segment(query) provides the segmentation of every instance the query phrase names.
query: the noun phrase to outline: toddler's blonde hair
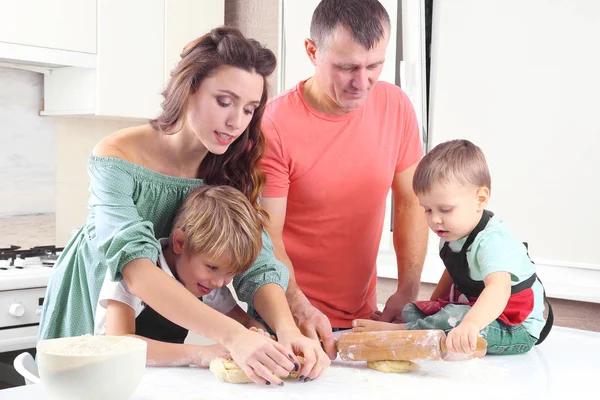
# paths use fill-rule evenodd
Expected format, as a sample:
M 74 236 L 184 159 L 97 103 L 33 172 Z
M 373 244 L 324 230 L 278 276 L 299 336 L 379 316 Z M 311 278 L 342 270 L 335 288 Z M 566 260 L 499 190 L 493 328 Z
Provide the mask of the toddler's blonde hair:
M 429 192 L 433 184 L 438 183 L 457 183 L 463 185 L 472 185 L 478 187 L 487 187 L 491 192 L 491 178 L 485 157 L 480 148 L 467 140 L 459 139 L 445 142 L 437 145 L 422 158 L 417 167 L 413 179 L 413 190 L 417 195 Z

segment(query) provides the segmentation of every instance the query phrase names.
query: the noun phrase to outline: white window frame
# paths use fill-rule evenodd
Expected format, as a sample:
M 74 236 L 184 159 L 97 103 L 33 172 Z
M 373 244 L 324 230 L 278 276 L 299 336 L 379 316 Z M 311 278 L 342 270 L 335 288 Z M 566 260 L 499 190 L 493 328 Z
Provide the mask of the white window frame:
M 397 63 L 400 73 L 400 85 L 407 94 L 412 103 L 416 114 L 423 147 L 426 150 L 427 142 L 427 107 L 426 84 L 426 44 L 425 7 L 424 0 L 401 0 L 402 12 L 402 60 Z M 377 276 L 397 279 L 397 264 L 393 245 L 392 220 L 392 194 L 390 189 L 386 203 L 385 220 L 382 233 L 377 262 L 378 268 Z

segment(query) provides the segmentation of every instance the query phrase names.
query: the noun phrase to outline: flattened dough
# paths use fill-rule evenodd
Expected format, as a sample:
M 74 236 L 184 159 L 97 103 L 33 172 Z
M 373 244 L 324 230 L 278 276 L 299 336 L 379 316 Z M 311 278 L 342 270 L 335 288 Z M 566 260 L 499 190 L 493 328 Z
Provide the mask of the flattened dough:
M 367 366 L 372 369 L 382 372 L 391 373 L 400 373 L 416 371 L 419 369 L 419 364 L 409 361 L 367 361 Z
M 209 370 L 220 380 L 229 383 L 250 383 L 252 382 L 242 369 L 231 359 L 220 358 L 216 358 L 210 362 Z M 292 371 L 285 379 L 289 378 L 294 380 L 298 375 L 297 371 Z M 301 364 L 305 361 L 299 356 L 297 357 Z

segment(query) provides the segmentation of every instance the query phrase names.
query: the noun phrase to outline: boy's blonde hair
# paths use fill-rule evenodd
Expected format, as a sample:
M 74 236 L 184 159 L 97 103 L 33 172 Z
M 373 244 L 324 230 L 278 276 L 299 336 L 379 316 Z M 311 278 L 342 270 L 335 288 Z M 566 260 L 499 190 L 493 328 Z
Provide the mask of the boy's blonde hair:
M 174 219 L 173 230 L 178 228 L 184 231 L 186 238 L 184 249 L 189 255 L 202 254 L 214 259 L 219 259 L 224 256 L 228 261 L 228 265 L 219 265 L 237 274 L 245 272 L 257 258 L 262 248 L 262 238 L 263 224 L 260 216 L 245 195 L 235 188 L 228 186 L 212 186 L 204 185 L 192 190 L 178 211 Z
M 413 189 L 416 194 L 421 194 L 429 192 L 433 184 L 438 183 L 458 183 L 464 185 L 470 184 L 479 187 L 487 187 L 491 192 L 491 178 L 485 157 L 480 148 L 469 141 L 461 139 L 462 140 L 453 140 L 442 143 L 436 146 L 422 158 L 417 167 L 413 179 Z

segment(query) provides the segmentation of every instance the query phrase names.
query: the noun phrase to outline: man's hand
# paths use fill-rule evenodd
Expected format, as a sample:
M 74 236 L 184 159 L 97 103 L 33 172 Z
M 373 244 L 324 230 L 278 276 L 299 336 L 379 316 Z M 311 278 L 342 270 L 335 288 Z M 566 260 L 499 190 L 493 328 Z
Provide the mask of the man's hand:
M 391 295 L 387 301 L 383 311 L 379 316 L 379 313 L 375 313 L 372 318 L 373 319 L 383 322 L 402 323 L 402 311 L 405 305 L 410 301 L 415 300 L 413 294 L 406 290 L 402 289 L 398 289 L 395 293 Z
M 332 332 L 332 328 L 329 320 L 323 313 L 313 306 L 306 300 L 300 304 L 296 304 L 290 307 L 295 320 L 302 334 L 312 339 L 321 340 L 323 348 L 331 360 L 333 360 L 337 357 L 337 353 L 335 345 L 335 339 Z

